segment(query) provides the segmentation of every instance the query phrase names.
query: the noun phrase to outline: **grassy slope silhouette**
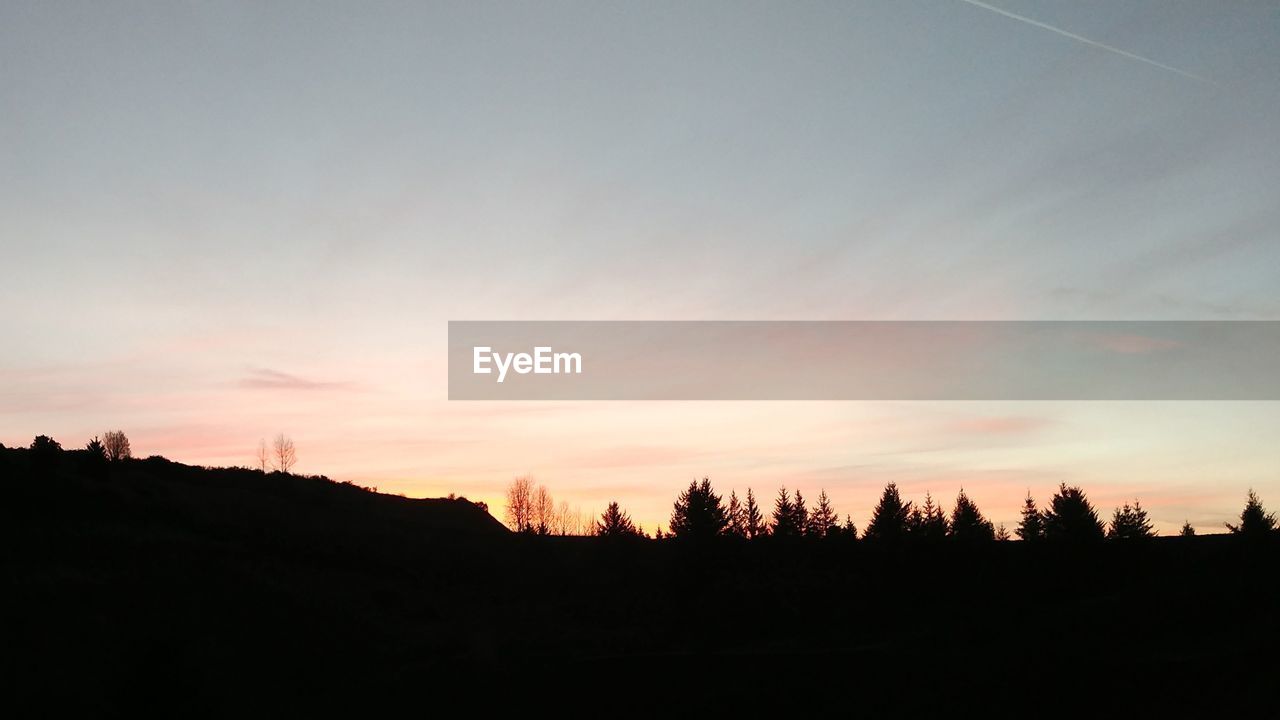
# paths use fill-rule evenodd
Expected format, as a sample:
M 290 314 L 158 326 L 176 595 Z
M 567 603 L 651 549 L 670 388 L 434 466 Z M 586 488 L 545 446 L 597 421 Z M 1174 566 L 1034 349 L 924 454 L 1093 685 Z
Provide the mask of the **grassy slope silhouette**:
M 408 500 L 318 478 L 186 466 L 159 458 L 87 466 L 82 451 L 61 452 L 51 466 L 40 466 L 28 450 L 0 450 L 5 595 L 12 603 L 3 651 L 5 674 L 19 699 L 50 709 L 107 714 L 159 709 L 186 714 L 245 714 L 244 698 L 255 697 L 252 714 L 293 713 L 306 703 L 330 709 L 410 692 L 461 672 L 555 672 L 568 685 L 605 670 L 616 678 L 659 674 L 678 684 L 714 668 L 746 687 L 836 682 L 846 689 L 827 698 L 836 707 L 853 692 L 857 707 L 893 709 L 894 689 L 921 696 L 965 685 L 1000 694 L 1070 676 L 1081 684 L 1073 692 L 1160 686 L 1145 702 L 1179 704 L 1248 698 L 1271 682 L 1280 630 L 1275 538 L 1247 543 L 1224 535 L 1076 547 L 997 542 L 979 547 L 878 547 L 868 543 L 692 543 L 521 536 L 508 532 L 483 509 L 463 500 Z M 712 685 L 684 689 L 712 695 Z

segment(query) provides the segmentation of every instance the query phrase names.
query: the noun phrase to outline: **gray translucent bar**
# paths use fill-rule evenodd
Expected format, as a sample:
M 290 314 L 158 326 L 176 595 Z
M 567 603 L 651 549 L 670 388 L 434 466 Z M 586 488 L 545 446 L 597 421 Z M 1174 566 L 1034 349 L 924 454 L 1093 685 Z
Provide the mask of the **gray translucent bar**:
M 936 321 L 912 322 L 836 321 L 455 321 L 449 323 L 449 399 L 456 400 L 1280 400 L 1280 321 Z

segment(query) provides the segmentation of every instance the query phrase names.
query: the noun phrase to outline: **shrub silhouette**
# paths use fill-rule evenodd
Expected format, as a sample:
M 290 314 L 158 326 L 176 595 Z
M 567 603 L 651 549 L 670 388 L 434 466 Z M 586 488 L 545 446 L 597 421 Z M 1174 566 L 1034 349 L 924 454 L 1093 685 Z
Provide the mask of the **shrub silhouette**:
M 899 541 L 906 536 L 908 525 L 908 519 L 911 513 L 911 503 L 902 501 L 895 483 L 890 482 L 885 488 L 864 534 L 864 539 L 876 541 Z
M 1064 482 L 1051 500 L 1050 507 L 1044 512 L 1045 534 L 1046 539 L 1061 541 L 1082 542 L 1101 540 L 1104 536 L 1103 524 L 1081 488 L 1066 486 Z
M 1147 539 L 1155 536 L 1152 525 L 1145 510 L 1136 499 L 1132 505 L 1126 503 L 1121 507 L 1116 507 L 1107 535 L 1109 539 Z
M 638 536 L 639 533 L 628 514 L 622 511 L 616 501 L 611 501 L 602 515 L 600 520 L 596 524 L 596 535 L 600 537 L 627 537 Z
M 704 478 L 701 482 L 692 481 L 689 486 L 679 497 L 674 504 L 671 520 L 669 524 L 671 534 L 678 538 L 703 539 L 715 537 L 724 533 L 728 523 L 727 513 L 719 495 L 715 494 L 708 478 Z
M 952 539 L 963 542 L 988 542 L 995 539 L 995 530 L 993 524 L 987 520 L 962 488 L 957 497 L 956 502 L 952 515 L 949 535 Z
M 1231 533 L 1249 536 L 1261 536 L 1269 534 L 1276 529 L 1277 521 L 1274 513 L 1266 513 L 1260 500 L 1255 492 L 1250 488 L 1246 505 L 1241 514 L 1239 525 L 1225 524 Z
M 49 436 L 37 435 L 29 447 L 30 453 L 30 461 L 32 469 L 44 473 L 50 472 L 57 468 L 63 450 L 60 444 Z
M 1022 541 L 1036 541 L 1043 540 L 1045 536 L 1045 527 L 1044 514 L 1039 511 L 1033 498 L 1028 490 L 1024 503 L 1019 525 L 1015 532 Z

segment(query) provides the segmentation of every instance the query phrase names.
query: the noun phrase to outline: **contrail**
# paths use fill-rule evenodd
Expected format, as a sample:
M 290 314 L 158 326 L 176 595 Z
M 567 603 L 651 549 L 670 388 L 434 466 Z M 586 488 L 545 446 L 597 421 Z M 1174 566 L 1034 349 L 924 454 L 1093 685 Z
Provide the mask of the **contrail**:
M 977 0 L 960 0 L 966 3 L 1036 27 L 1050 31 L 1060 35 L 1158 68 L 1172 72 L 1192 80 L 1214 85 L 1212 81 L 1194 74 L 1090 39 L 1050 25 L 991 5 Z

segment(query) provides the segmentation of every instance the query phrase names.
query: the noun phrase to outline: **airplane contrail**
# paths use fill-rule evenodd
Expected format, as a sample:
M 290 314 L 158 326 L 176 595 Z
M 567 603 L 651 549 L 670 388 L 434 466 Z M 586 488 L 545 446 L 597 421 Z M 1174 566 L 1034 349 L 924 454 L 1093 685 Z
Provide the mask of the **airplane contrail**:
M 991 5 L 977 0 L 959 0 L 966 3 L 1036 27 L 1050 31 L 1060 35 L 1158 68 L 1172 72 L 1192 80 L 1209 84 L 1217 85 L 1208 79 L 1166 64 L 1104 44 L 1053 26 Z

